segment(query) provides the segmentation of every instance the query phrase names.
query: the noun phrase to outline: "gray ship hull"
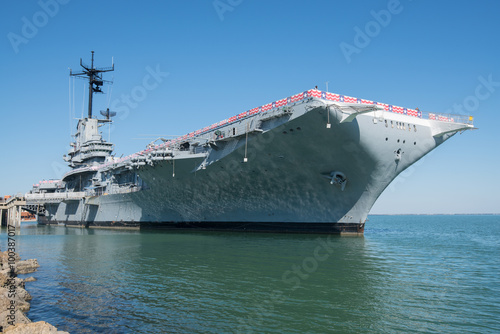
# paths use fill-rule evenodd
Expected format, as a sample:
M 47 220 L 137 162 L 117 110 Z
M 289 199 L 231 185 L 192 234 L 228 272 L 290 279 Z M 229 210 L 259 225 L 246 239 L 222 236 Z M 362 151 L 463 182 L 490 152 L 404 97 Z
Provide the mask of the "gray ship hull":
M 373 110 L 368 112 L 344 111 L 321 99 L 310 99 L 294 106 L 294 111 L 287 116 L 268 120 L 259 131 L 246 131 L 246 135 L 214 142 L 208 151 L 175 156 L 140 166 L 135 173 L 148 186 L 138 191 L 90 196 L 46 205 L 44 222 L 78 226 L 131 228 L 146 227 L 219 229 L 268 231 L 346 233 L 363 233 L 366 217 L 378 197 L 396 176 L 454 134 L 466 128 L 463 124 L 434 121 L 381 110 Z M 250 127 L 248 122 L 240 122 L 240 126 Z

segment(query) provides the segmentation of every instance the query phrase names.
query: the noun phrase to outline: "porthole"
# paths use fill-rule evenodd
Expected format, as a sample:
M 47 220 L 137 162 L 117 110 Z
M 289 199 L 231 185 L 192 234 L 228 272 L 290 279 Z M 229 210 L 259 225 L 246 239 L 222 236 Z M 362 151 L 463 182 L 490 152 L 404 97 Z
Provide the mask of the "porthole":
M 403 140 L 403 144 L 405 144 L 405 140 Z
M 388 141 L 388 137 L 386 137 L 385 140 Z
M 397 141 L 399 144 L 400 140 L 400 139 L 398 139 Z
M 416 145 L 416 142 L 414 142 L 414 145 Z

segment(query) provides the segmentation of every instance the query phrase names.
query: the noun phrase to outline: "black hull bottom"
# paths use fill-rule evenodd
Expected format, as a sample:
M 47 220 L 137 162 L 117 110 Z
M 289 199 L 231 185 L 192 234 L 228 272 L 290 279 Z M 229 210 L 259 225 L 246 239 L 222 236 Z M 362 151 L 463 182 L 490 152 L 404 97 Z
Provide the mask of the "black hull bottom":
M 118 222 L 114 221 L 106 222 L 56 222 L 53 221 L 49 224 L 61 224 L 69 227 L 92 228 L 142 229 L 144 230 L 153 229 L 174 230 L 181 231 L 183 230 L 226 231 L 260 232 L 281 233 L 314 233 L 356 235 L 363 235 L 364 231 L 364 224 L 354 223 L 287 223 L 265 222 L 180 222 L 176 223 L 172 222 Z M 48 222 L 38 222 L 41 224 L 48 224 Z
M 287 223 L 265 222 L 190 222 L 168 223 L 155 223 L 143 222 L 140 229 L 160 229 L 183 230 L 200 230 L 223 231 L 237 231 L 260 232 L 285 233 L 315 233 L 338 234 L 351 234 L 362 235 L 364 231 L 364 224 L 346 223 Z

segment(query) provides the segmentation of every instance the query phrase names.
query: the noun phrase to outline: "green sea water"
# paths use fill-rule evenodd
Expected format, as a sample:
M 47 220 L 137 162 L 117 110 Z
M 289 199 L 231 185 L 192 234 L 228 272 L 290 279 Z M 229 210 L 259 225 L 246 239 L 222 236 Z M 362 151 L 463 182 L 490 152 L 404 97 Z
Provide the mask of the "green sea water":
M 132 231 L 99 230 L 58 227 L 42 227 L 32 224 L 23 225 L 16 235 L 16 249 L 24 259 L 36 258 L 42 267 L 32 275 L 38 280 L 25 285 L 33 297 L 28 317 L 34 321 L 44 320 L 63 330 L 74 333 L 500 333 L 500 215 L 473 216 L 369 216 L 364 237 L 347 237 L 316 235 L 202 232 Z M 1 249 L 6 250 L 7 236 L 3 228 L 0 240 Z

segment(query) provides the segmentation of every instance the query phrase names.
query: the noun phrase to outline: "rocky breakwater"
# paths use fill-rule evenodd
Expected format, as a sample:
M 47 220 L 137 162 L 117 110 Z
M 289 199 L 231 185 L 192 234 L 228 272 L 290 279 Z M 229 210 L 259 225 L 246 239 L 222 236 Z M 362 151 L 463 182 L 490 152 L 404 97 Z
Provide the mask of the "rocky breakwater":
M 25 314 L 30 308 L 31 295 L 26 291 L 25 286 L 26 282 L 30 282 L 36 279 L 32 277 L 22 279 L 16 276 L 23 274 L 27 274 L 35 272 L 40 267 L 36 259 L 22 260 L 17 253 L 7 251 L 3 252 L 0 251 L 0 332 L 14 334 L 30 333 L 45 334 L 53 333 L 62 334 L 70 334 L 66 332 L 59 331 L 53 326 L 43 321 L 36 322 L 32 322 Z

